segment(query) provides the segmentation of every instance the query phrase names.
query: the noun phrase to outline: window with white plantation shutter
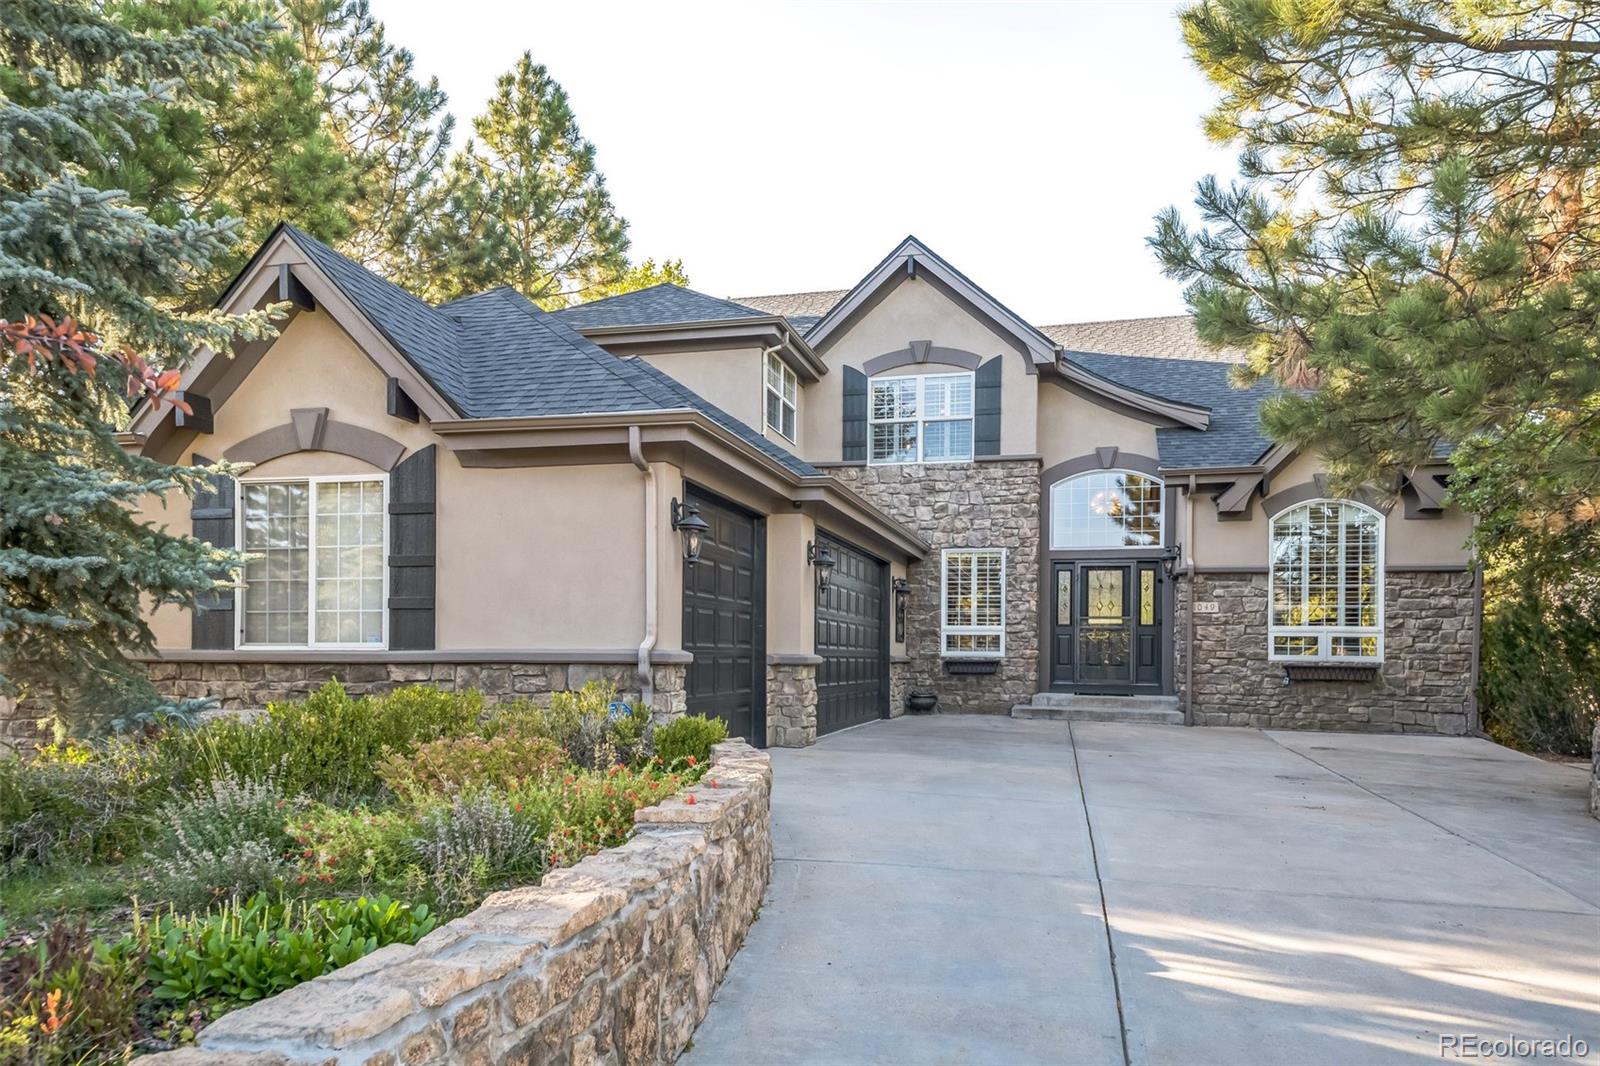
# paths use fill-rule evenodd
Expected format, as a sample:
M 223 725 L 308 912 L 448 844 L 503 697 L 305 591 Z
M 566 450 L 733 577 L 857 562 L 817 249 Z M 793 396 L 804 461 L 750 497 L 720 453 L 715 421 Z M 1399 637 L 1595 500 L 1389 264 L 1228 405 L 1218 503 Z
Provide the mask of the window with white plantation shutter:
M 872 464 L 945 463 L 972 461 L 974 446 L 974 419 L 975 403 L 974 376 L 971 372 L 878 378 L 871 381 L 868 408 L 868 461 Z
M 1000 657 L 1004 651 L 1005 593 L 1005 549 L 946 549 L 942 556 L 942 654 L 947 657 Z
M 1351 501 L 1321 500 L 1299 505 L 1275 517 L 1272 522 L 1269 603 L 1269 658 L 1284 661 L 1381 661 L 1383 654 L 1382 515 Z

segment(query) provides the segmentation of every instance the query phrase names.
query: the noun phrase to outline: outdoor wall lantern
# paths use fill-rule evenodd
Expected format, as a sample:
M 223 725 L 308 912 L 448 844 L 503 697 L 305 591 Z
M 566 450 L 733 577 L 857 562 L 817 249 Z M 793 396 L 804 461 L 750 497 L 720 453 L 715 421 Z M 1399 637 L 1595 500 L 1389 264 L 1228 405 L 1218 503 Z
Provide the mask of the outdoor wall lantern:
M 895 616 L 894 639 L 896 643 L 904 643 L 907 610 L 910 588 L 909 580 L 903 578 L 895 578 L 892 587 L 894 596 Z
M 684 504 L 675 498 L 671 502 L 671 524 L 673 529 L 679 531 L 683 537 L 685 562 L 692 566 L 699 560 L 704 535 L 710 528 L 704 519 L 700 517 L 698 506 L 692 503 Z
M 832 551 L 825 546 L 820 548 L 813 542 L 809 542 L 807 548 L 807 555 L 808 563 L 816 568 L 816 583 L 818 591 L 824 591 L 829 588 L 832 574 L 836 561 Z
M 1177 569 L 1182 545 L 1175 545 L 1161 560 L 1164 575 L 1169 579 L 1173 577 Z

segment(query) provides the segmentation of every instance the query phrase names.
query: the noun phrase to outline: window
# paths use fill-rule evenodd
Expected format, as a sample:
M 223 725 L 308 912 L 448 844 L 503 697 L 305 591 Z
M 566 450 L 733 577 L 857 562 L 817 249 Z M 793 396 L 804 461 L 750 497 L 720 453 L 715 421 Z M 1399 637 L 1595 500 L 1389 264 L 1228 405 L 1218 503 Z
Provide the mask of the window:
M 305 480 L 244 482 L 240 485 L 240 548 L 258 557 L 245 563 L 240 616 L 240 645 L 382 647 L 385 642 L 385 482 L 381 479 L 310 478 Z
M 970 462 L 973 454 L 974 375 L 968 372 L 873 379 L 869 399 L 869 462 L 876 464 Z
M 943 553 L 943 598 L 942 653 L 950 657 L 998 657 L 1004 652 L 1004 623 L 1005 553 L 1003 549 L 950 549 Z
M 1125 471 L 1108 470 L 1082 474 L 1056 483 L 1051 490 L 1051 548 L 1058 549 L 1139 547 L 1159 546 L 1162 541 L 1162 509 L 1163 483 L 1156 478 Z
M 796 373 L 773 352 L 767 355 L 765 377 L 765 427 L 775 430 L 790 442 L 796 441 L 796 421 L 798 386 Z
M 1272 519 L 1271 540 L 1269 654 L 1275 660 L 1380 660 L 1382 656 L 1382 517 L 1364 506 L 1346 501 L 1315 501 L 1294 508 Z

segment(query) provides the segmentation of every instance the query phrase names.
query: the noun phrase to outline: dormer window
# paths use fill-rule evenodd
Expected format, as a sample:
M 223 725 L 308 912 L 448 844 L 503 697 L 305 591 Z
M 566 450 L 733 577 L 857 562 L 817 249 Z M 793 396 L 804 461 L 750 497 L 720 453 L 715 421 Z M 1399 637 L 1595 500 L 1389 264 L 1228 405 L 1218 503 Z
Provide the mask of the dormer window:
M 873 378 L 869 400 L 869 463 L 877 464 L 946 463 L 971 461 L 973 454 L 974 375 L 968 372 Z
M 765 427 L 775 431 L 792 443 L 796 440 L 796 423 L 798 382 L 796 373 L 774 353 L 768 353 L 766 358 L 765 381 Z

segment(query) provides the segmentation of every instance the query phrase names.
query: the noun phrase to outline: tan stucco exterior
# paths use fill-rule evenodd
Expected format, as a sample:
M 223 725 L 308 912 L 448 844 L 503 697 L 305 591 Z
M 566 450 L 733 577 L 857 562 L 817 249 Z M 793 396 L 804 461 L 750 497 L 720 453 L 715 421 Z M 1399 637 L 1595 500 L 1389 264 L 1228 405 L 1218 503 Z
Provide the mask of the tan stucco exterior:
M 1385 567 L 1392 570 L 1469 566 L 1472 558 L 1465 544 L 1472 531 L 1471 518 L 1458 508 L 1449 508 L 1437 517 L 1406 519 L 1404 505 L 1397 500 L 1385 515 L 1384 532 Z M 1260 498 L 1254 502 L 1248 518 L 1220 519 L 1210 493 L 1202 491 L 1196 494 L 1193 551 L 1196 566 L 1202 569 L 1259 569 L 1267 567 L 1270 518 Z M 1311 484 L 1316 474 L 1325 472 L 1316 456 L 1297 456 L 1273 477 L 1268 488 L 1273 495 Z
M 1038 387 L 1038 447 L 1043 468 L 1047 470 L 1061 463 L 1094 453 L 1097 448 L 1116 447 L 1124 452 L 1153 458 L 1157 456 L 1156 427 L 1152 421 L 1113 410 L 1104 404 L 1046 380 Z
M 804 437 L 800 434 L 803 423 L 806 391 L 802 385 L 797 398 L 796 441 L 787 440 L 781 433 L 764 425 L 766 392 L 763 350 L 759 346 L 661 353 L 653 352 L 638 356 L 753 428 L 761 431 L 770 442 L 804 455 Z
M 910 341 L 930 340 L 934 346 L 969 351 L 984 360 L 1002 356 L 1001 404 L 1002 408 L 1001 452 L 1008 455 L 1032 454 L 1036 450 L 1037 376 L 1028 372 L 1028 359 L 1001 336 L 927 282 L 915 279 L 902 282 L 821 353 L 831 372 L 803 392 L 802 426 L 803 457 L 816 462 L 840 461 L 844 366 L 859 369 L 870 359 L 907 348 Z M 919 372 L 946 372 L 960 368 L 929 363 L 919 367 L 901 367 L 883 372 L 884 377 Z

